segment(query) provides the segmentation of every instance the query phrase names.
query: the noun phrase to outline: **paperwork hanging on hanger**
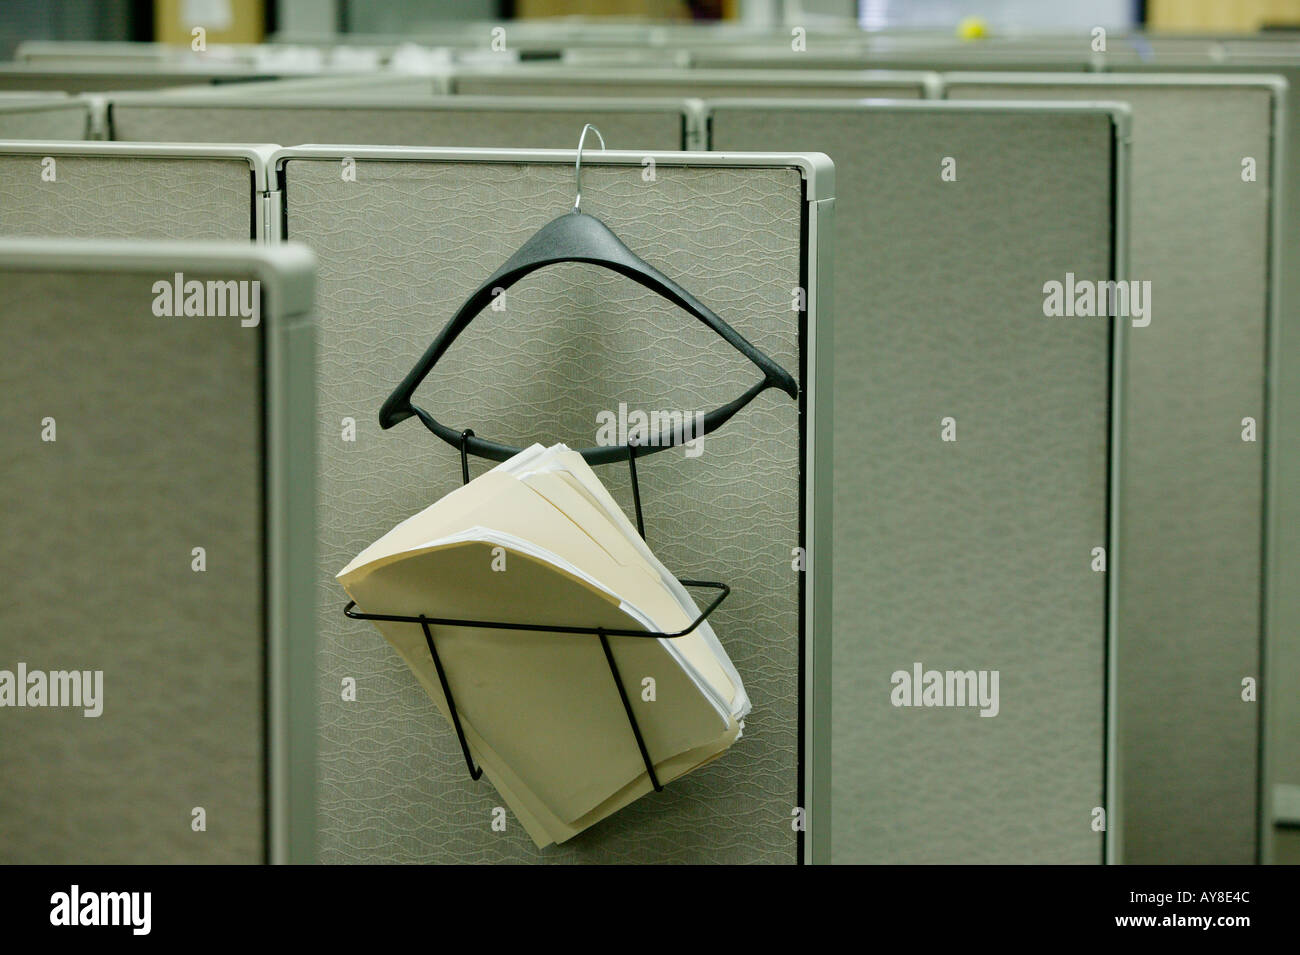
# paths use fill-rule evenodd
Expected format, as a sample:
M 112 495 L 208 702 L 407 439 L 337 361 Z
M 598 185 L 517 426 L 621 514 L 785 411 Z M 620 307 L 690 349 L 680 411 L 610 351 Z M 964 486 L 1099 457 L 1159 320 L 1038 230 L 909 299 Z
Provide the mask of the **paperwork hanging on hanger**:
M 470 753 L 539 847 L 566 840 L 653 789 L 645 762 L 652 761 L 657 779 L 664 784 L 718 757 L 740 736 L 750 705 L 739 676 L 706 620 L 682 637 L 607 636 L 631 711 L 626 711 L 597 635 L 436 625 L 431 630 Z M 680 582 L 658 561 L 579 453 L 565 447 L 533 445 L 407 520 L 362 552 L 337 577 L 361 610 L 379 614 L 674 633 L 690 626 L 700 612 Z M 453 717 L 420 623 L 376 620 L 381 633 L 397 650 L 449 722 Z M 643 758 L 628 717 L 638 726 L 648 756 Z

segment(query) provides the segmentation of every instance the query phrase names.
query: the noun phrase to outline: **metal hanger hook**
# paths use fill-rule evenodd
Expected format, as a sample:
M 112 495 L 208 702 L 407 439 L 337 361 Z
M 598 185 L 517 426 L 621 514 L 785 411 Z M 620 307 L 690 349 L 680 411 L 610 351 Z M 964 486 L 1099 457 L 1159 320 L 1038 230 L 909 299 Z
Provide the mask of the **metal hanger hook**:
M 586 135 L 589 130 L 595 133 L 602 150 L 606 149 L 604 139 L 598 128 L 591 124 L 585 124 L 582 130 L 578 144 L 575 165 L 575 201 L 573 210 L 576 214 L 580 211 L 581 191 L 581 170 L 582 154 Z

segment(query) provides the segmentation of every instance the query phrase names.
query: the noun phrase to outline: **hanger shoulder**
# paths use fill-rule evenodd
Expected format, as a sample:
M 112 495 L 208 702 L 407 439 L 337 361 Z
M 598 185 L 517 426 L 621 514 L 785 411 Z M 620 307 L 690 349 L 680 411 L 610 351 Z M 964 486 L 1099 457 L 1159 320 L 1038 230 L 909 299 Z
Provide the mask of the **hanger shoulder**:
M 799 387 L 793 376 L 687 291 L 631 251 L 601 220 L 576 210 L 553 219 L 535 233 L 465 300 L 408 374 L 384 402 L 379 415 L 381 427 L 387 429 L 413 415 L 427 416 L 410 404 L 412 394 L 448 348 L 499 291 L 504 291 L 527 275 L 543 267 L 564 262 L 588 263 L 616 271 L 688 311 L 750 360 L 763 372 L 763 380 L 738 400 L 711 413 L 706 420 L 713 428 L 721 425 L 754 396 L 769 387 L 775 387 L 797 399 Z M 431 418 L 423 423 L 452 443 L 460 438 L 453 432 L 442 433 Z M 485 451 L 489 443 L 478 439 L 469 439 Z M 497 454 L 505 448 L 497 445 Z

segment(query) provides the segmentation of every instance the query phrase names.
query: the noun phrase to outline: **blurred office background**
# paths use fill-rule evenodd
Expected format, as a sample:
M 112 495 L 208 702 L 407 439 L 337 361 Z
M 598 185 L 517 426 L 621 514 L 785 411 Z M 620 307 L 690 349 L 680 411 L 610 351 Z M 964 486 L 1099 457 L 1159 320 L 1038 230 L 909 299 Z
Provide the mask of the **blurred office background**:
M 1235 33 L 1300 27 L 1300 2 L 1285 0 L 1099 0 L 1087 4 L 1065 0 L 686 0 L 11 0 L 0 6 L 0 57 L 8 57 L 22 40 L 188 41 L 187 24 L 208 23 L 212 42 L 258 42 L 270 36 L 318 36 L 334 33 L 407 36 L 414 40 L 433 39 L 439 27 L 449 22 L 572 17 L 635 21 L 730 21 L 758 27 L 798 24 L 822 26 L 859 24 L 865 30 L 931 29 L 954 30 L 964 21 L 976 20 L 987 30 L 1001 34 L 1095 27 Z

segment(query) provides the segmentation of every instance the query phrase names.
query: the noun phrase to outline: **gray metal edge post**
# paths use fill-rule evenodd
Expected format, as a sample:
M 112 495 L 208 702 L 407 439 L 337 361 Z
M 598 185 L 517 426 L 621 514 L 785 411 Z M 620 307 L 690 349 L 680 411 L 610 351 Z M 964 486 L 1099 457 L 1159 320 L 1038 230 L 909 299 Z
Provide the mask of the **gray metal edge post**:
M 1110 549 L 1107 555 L 1106 688 L 1106 773 L 1104 787 L 1105 830 L 1103 840 L 1103 863 L 1120 864 L 1123 860 L 1122 812 L 1119 787 L 1121 776 L 1119 736 L 1118 661 L 1123 648 L 1119 622 L 1120 568 L 1123 564 L 1121 505 L 1125 456 L 1124 450 L 1127 383 L 1127 339 L 1131 319 L 1117 315 L 1114 320 L 1111 389 L 1109 508 L 1109 529 Z M 1130 279 L 1129 244 L 1131 133 L 1132 117 L 1127 105 L 1115 104 L 1115 167 L 1114 230 L 1115 281 Z
M 809 275 L 813 277 L 808 295 L 809 308 L 807 341 L 809 381 L 806 463 L 809 471 L 805 481 L 807 528 L 805 573 L 810 574 L 811 587 L 806 590 L 805 651 L 805 789 L 807 828 L 804 861 L 816 864 L 830 864 L 832 847 L 831 762 L 832 623 L 833 467 L 833 224 L 834 198 L 810 201 Z
M 315 487 L 316 451 L 315 392 L 315 330 L 309 309 L 274 312 L 277 323 L 266 331 L 267 417 L 267 531 L 272 587 L 267 595 L 270 642 L 267 659 L 270 712 L 270 861 L 274 864 L 316 862 L 316 738 Z

